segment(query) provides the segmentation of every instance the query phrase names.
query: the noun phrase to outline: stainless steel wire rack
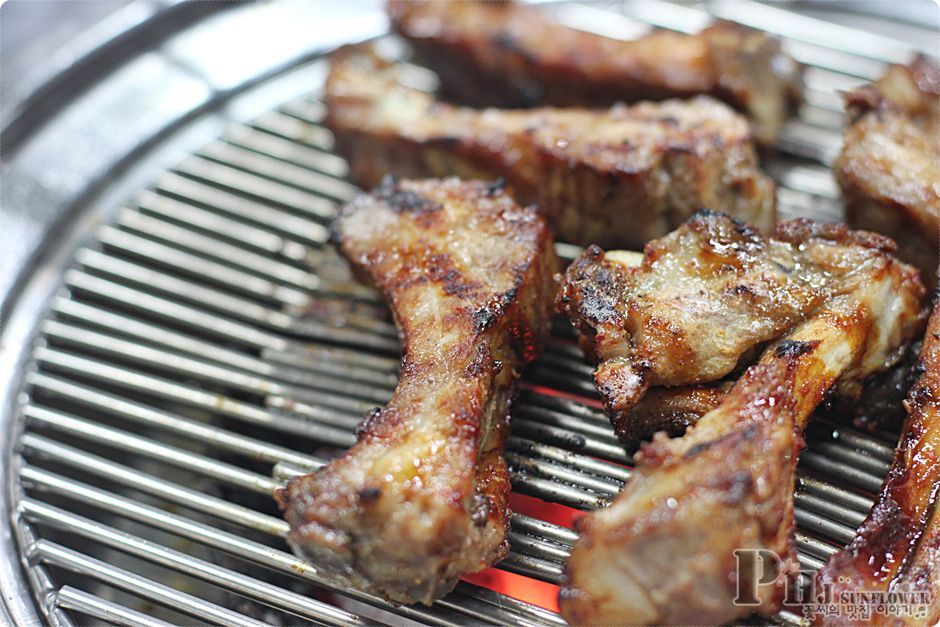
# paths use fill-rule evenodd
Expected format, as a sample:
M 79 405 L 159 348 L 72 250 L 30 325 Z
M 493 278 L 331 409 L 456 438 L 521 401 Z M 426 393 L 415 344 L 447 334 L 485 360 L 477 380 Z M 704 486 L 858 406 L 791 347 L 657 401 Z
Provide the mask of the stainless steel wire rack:
M 289 527 L 278 515 L 270 494 L 288 477 L 317 467 L 354 441 L 353 429 L 364 412 L 387 401 L 397 381 L 398 343 L 394 326 L 375 291 L 353 283 L 327 241 L 327 226 L 337 206 L 357 190 L 344 179 L 348 165 L 334 153 L 317 84 L 306 94 L 225 129 L 222 135 L 179 161 L 94 227 L 57 276 L 62 283 L 39 318 L 16 406 L 15 450 L 9 460 L 13 529 L 25 575 L 44 619 L 55 626 L 102 622 L 141 625 L 208 623 L 230 625 L 313 623 L 335 625 L 374 623 L 560 625 L 563 619 L 547 608 L 465 581 L 434 606 L 395 607 L 367 594 L 335 587 L 290 553 L 283 539 Z M 604 506 L 630 476 L 631 455 L 619 445 L 595 398 L 590 373 L 567 325 L 560 321 L 543 357 L 526 372 L 514 410 L 507 452 L 515 492 L 549 505 L 512 516 L 511 553 L 496 569 L 557 585 L 575 532 L 538 515 L 556 505 L 583 511 Z M 551 5 L 560 19 L 579 27 L 632 34 L 650 26 L 692 31 L 715 16 L 762 28 L 784 38 L 786 49 L 808 68 L 806 102 L 784 131 L 780 153 L 767 158 L 766 167 L 779 183 L 780 214 L 838 220 L 842 211 L 828 165 L 839 146 L 842 115 L 837 90 L 876 78 L 888 62 L 905 61 L 913 51 L 909 42 L 865 33 L 770 5 L 739 2 L 702 5 L 647 3 L 603 6 Z M 811 572 L 850 538 L 866 514 L 891 460 L 896 434 L 870 434 L 820 418 L 810 430 L 809 446 L 801 458 L 796 499 L 797 543 L 802 567 Z M 310 76 L 322 76 L 322 59 L 304 64 Z M 798 615 L 784 611 L 778 622 L 798 622 Z M 576 252 L 560 244 L 563 257 Z

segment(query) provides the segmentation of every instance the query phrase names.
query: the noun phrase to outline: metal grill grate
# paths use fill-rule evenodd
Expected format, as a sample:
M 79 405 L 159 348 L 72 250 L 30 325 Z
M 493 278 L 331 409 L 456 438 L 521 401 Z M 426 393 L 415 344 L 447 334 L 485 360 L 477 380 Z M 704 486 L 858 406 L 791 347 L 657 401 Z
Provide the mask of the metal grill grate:
M 346 163 L 331 152 L 332 135 L 319 124 L 325 111 L 315 92 L 236 127 L 179 164 L 120 210 L 114 223 L 99 227 L 92 242 L 79 250 L 41 325 L 21 417 L 25 420 L 16 531 L 28 563 L 28 573 L 47 618 L 56 625 L 85 619 L 143 625 L 199 621 L 228 625 L 309 622 L 342 625 L 389 620 L 448 625 L 475 623 L 534 625 L 564 624 L 558 614 L 467 582 L 432 607 L 393 607 L 372 596 L 332 587 L 288 551 L 283 539 L 288 527 L 277 514 L 269 494 L 289 476 L 321 465 L 331 453 L 353 444 L 353 428 L 365 411 L 388 400 L 397 381 L 398 347 L 394 326 L 373 290 L 350 283 L 344 267 L 326 243 L 327 225 L 337 205 L 356 191 L 345 179 Z M 568 328 L 561 321 L 543 358 L 528 370 L 517 401 L 507 452 L 515 492 L 580 510 L 602 507 L 629 478 L 631 463 L 595 401 L 590 374 Z M 894 40 L 867 49 L 848 43 L 869 38 L 767 5 L 714 5 L 714 13 L 787 35 L 786 48 L 808 67 L 806 105 L 785 130 L 783 148 L 766 166 L 778 181 L 781 215 L 838 219 L 842 212 L 827 164 L 838 148 L 842 113 L 834 91 L 874 77 L 909 49 Z M 892 433 L 879 438 L 818 420 L 801 461 L 797 499 L 798 547 L 803 568 L 813 570 L 852 535 L 870 507 L 893 453 Z M 512 517 L 511 554 L 497 569 L 556 584 L 575 534 L 563 526 L 518 512 Z M 648 4 L 636 4 L 632 19 L 581 5 L 558 13 L 583 28 L 616 19 L 684 30 L 697 29 L 706 15 L 697 9 L 670 5 L 668 11 L 651 11 Z M 575 251 L 560 244 L 564 257 Z

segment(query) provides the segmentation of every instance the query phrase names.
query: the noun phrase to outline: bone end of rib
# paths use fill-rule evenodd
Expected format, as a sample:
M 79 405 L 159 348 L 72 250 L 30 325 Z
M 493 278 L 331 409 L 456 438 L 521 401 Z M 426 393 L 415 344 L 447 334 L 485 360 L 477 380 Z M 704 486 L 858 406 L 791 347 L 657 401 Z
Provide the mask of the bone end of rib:
M 604 259 L 608 261 L 628 267 L 637 267 L 642 264 L 644 257 L 643 253 L 637 251 L 623 250 L 613 250 L 604 252 Z

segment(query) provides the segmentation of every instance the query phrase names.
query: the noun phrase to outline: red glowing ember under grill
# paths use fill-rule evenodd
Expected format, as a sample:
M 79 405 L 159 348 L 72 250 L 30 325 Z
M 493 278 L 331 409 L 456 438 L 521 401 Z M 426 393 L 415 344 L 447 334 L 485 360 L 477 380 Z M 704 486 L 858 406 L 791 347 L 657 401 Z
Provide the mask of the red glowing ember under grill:
M 481 572 L 463 577 L 464 581 L 534 604 L 554 612 L 558 611 L 557 597 L 559 586 L 521 575 L 493 568 L 489 568 Z M 513 492 L 510 499 L 510 507 L 514 512 L 550 522 L 568 528 L 573 528 L 574 521 L 586 513 L 563 505 L 551 503 L 539 499 Z

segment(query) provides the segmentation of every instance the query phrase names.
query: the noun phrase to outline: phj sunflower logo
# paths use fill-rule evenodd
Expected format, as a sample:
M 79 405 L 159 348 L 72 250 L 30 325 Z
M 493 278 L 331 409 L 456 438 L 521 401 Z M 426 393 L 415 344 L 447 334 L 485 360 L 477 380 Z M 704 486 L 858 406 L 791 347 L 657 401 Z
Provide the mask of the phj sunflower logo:
M 926 617 L 932 601 L 932 592 L 928 590 L 917 590 L 905 585 L 896 586 L 889 591 L 853 589 L 849 586 L 835 585 L 831 582 L 819 584 L 809 572 L 800 571 L 790 560 L 784 560 L 773 551 L 754 549 L 735 549 L 737 590 L 734 604 L 741 606 L 758 606 L 763 596 L 773 588 L 784 587 L 784 606 L 803 615 L 808 620 L 828 616 L 839 616 L 850 622 L 870 621 L 873 617 L 922 619 Z M 848 583 L 840 579 L 839 584 Z

